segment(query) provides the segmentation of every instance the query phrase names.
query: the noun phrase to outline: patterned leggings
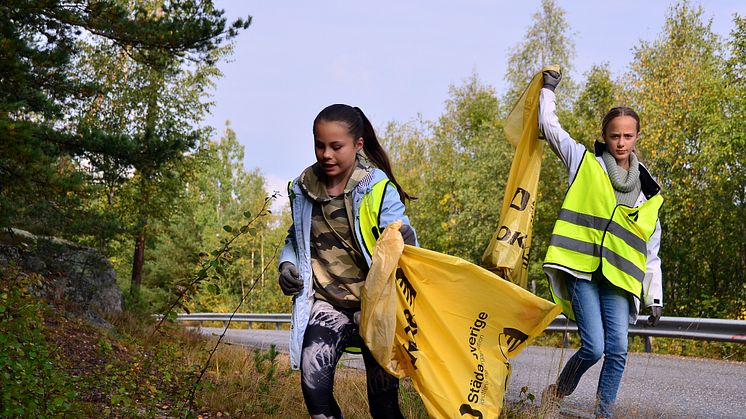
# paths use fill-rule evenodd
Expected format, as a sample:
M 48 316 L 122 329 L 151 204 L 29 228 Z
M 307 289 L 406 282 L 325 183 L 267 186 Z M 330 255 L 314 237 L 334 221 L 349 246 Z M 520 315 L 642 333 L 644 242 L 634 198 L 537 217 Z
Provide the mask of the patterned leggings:
M 305 332 L 301 360 L 301 387 L 307 407 L 312 419 L 343 418 L 342 414 L 333 394 L 333 383 L 336 366 L 346 346 L 351 343 L 358 343 L 353 339 L 359 339 L 366 371 L 368 399 L 372 418 L 403 418 L 398 403 L 398 378 L 387 373 L 376 361 L 368 349 L 359 338 L 358 327 L 353 320 L 355 310 L 335 308 L 326 301 L 316 300 L 312 308 L 308 325 Z

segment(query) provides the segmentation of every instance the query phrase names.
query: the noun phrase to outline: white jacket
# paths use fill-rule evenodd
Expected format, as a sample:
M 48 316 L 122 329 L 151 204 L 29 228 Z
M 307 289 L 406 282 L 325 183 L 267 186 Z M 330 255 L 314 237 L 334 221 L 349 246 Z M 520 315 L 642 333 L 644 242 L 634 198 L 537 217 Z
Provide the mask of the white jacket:
M 540 93 L 538 122 L 540 129 L 544 134 L 550 147 L 568 169 L 570 185 L 574 180 L 582 160 L 587 150 L 585 146 L 575 141 L 560 125 L 556 112 L 556 97 L 553 91 L 543 88 Z M 646 273 L 643 282 L 643 302 L 646 307 L 657 306 L 663 306 L 662 275 L 660 259 L 658 255 L 660 244 L 661 232 L 660 221 L 657 221 L 655 230 L 648 241 L 647 246 Z M 562 266 L 548 264 L 543 267 L 546 274 L 551 282 L 553 290 L 562 298 L 570 299 L 568 295 L 560 295 L 567 292 L 564 283 L 564 272 L 580 279 L 591 280 L 591 274 L 576 271 Z M 640 301 L 639 296 L 634 296 L 634 312 L 630 312 L 630 323 L 635 324 L 640 308 Z M 639 206 L 647 200 L 641 191 L 635 206 Z M 603 168 L 607 170 L 602 157 L 597 153 L 597 159 Z

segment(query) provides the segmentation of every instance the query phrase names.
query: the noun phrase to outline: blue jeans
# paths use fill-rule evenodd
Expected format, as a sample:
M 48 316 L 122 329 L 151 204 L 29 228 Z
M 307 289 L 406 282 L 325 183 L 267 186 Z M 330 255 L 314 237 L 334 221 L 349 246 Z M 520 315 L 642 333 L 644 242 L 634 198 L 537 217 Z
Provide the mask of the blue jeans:
M 611 413 L 620 384 L 627 357 L 630 304 L 627 292 L 613 285 L 601 275 L 594 274 L 591 281 L 569 277 L 567 281 L 567 287 L 572 299 L 572 304 L 581 340 L 581 347 L 568 361 L 561 373 L 557 385 L 558 396 L 567 396 L 575 390 L 582 375 L 604 355 L 604 359 L 597 389 L 596 415 L 602 417 L 611 417 Z

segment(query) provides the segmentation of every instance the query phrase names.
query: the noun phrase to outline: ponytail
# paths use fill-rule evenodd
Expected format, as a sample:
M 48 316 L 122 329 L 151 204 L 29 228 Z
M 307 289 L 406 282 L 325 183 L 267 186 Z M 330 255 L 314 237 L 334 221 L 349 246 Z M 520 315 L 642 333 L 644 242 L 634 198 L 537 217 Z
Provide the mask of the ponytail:
M 408 200 L 415 199 L 406 192 L 399 184 L 396 180 L 392 170 L 388 156 L 378 140 L 373 127 L 369 120 L 358 106 L 353 108 L 359 113 L 362 120 L 363 130 L 362 137 L 364 140 L 363 145 L 363 149 L 367 157 L 378 167 L 385 172 L 391 182 L 395 185 L 400 196 L 401 201 L 404 203 Z
M 318 121 L 328 121 L 343 122 L 347 124 L 349 133 L 356 139 L 363 137 L 363 149 L 366 155 L 372 163 L 384 172 L 397 189 L 402 203 L 406 203 L 407 200 L 416 199 L 408 194 L 404 190 L 396 180 L 391 167 L 390 161 L 387 154 L 380 144 L 371 123 L 360 108 L 342 104 L 335 104 L 327 107 L 321 111 L 314 121 L 314 131 Z

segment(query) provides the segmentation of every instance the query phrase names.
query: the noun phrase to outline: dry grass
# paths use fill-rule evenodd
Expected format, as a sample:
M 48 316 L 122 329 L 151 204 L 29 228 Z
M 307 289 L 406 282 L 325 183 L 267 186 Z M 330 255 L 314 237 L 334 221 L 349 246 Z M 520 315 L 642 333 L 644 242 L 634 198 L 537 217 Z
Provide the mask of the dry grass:
M 300 389 L 300 373 L 290 369 L 288 356 L 284 354 L 277 354 L 273 363 L 269 353 L 232 345 L 221 345 L 212 360 L 207 377 L 210 382 L 209 388 L 198 394 L 200 404 L 210 411 L 221 412 L 223 416 L 267 418 L 274 417 L 307 417 L 307 412 Z M 362 370 L 340 367 L 337 371 L 335 381 L 335 397 L 342 408 L 346 418 L 369 418 L 365 374 Z M 400 401 L 403 413 L 409 418 L 422 418 L 427 417 L 417 394 L 409 382 L 404 380 L 400 394 Z M 188 362 L 204 362 L 204 340 L 196 336 L 193 348 L 188 357 Z
M 283 418 L 304 418 L 308 416 L 300 388 L 300 373 L 289 368 L 289 357 L 285 354 L 277 354 L 274 358 L 275 371 L 269 373 L 270 360 L 267 352 L 230 344 L 221 344 L 213 357 L 206 379 L 206 388 L 198 393 L 198 404 L 203 412 L 212 412 L 204 416 L 215 417 L 219 411 L 222 417 Z M 370 418 L 367 397 L 365 371 L 341 366 L 337 370 L 335 380 L 335 396 L 347 419 Z M 206 340 L 204 336 L 178 328 L 186 362 L 203 366 L 208 350 L 214 346 L 214 339 Z M 428 418 L 421 400 L 409 379 L 405 378 L 401 382 L 399 402 L 402 412 L 407 419 Z M 537 402 L 506 403 L 501 414 L 501 418 L 512 419 L 541 418 L 547 411 Z
M 273 354 L 269 351 L 261 351 L 230 344 L 221 344 L 213 356 L 195 400 L 203 417 L 248 417 L 255 418 L 298 417 L 308 417 L 300 387 L 300 373 L 290 369 L 288 356 L 284 354 Z M 335 395 L 347 418 L 369 418 L 365 374 L 363 370 L 340 367 L 337 371 L 335 381 Z M 169 339 L 178 340 L 182 357 L 187 365 L 204 365 L 210 351 L 216 341 L 180 328 L 170 328 L 167 333 Z M 422 418 L 427 417 L 419 397 L 408 380 L 403 380 L 400 394 L 400 404 L 406 418 Z M 156 336 L 150 344 L 154 344 L 164 338 Z
M 271 418 L 279 417 L 308 418 L 300 387 L 300 374 L 290 369 L 288 356 L 229 344 L 221 344 L 215 353 L 196 397 L 197 412 L 204 418 L 222 417 Z M 157 347 L 165 341 L 178 345 L 178 354 L 184 365 L 202 366 L 216 341 L 174 326 L 167 329 L 166 334 L 149 338 L 149 330 L 137 321 L 117 323 L 119 330 L 142 336 L 145 347 Z M 335 395 L 344 413 L 346 418 L 369 418 L 365 374 L 363 370 L 341 367 L 337 371 L 335 382 Z M 522 401 L 506 403 L 500 417 L 509 419 L 543 417 L 549 413 L 547 404 L 541 405 L 541 394 L 535 394 L 537 401 L 528 400 L 528 393 L 521 395 Z M 400 405 L 406 418 L 423 418 L 427 416 L 421 401 L 409 380 L 405 378 L 402 382 L 400 394 Z M 543 338 L 545 345 L 554 346 L 561 342 L 559 335 L 551 335 Z M 624 415 L 631 418 L 651 416 L 652 412 L 626 411 Z M 571 415 L 559 415 L 563 418 L 578 417 Z

